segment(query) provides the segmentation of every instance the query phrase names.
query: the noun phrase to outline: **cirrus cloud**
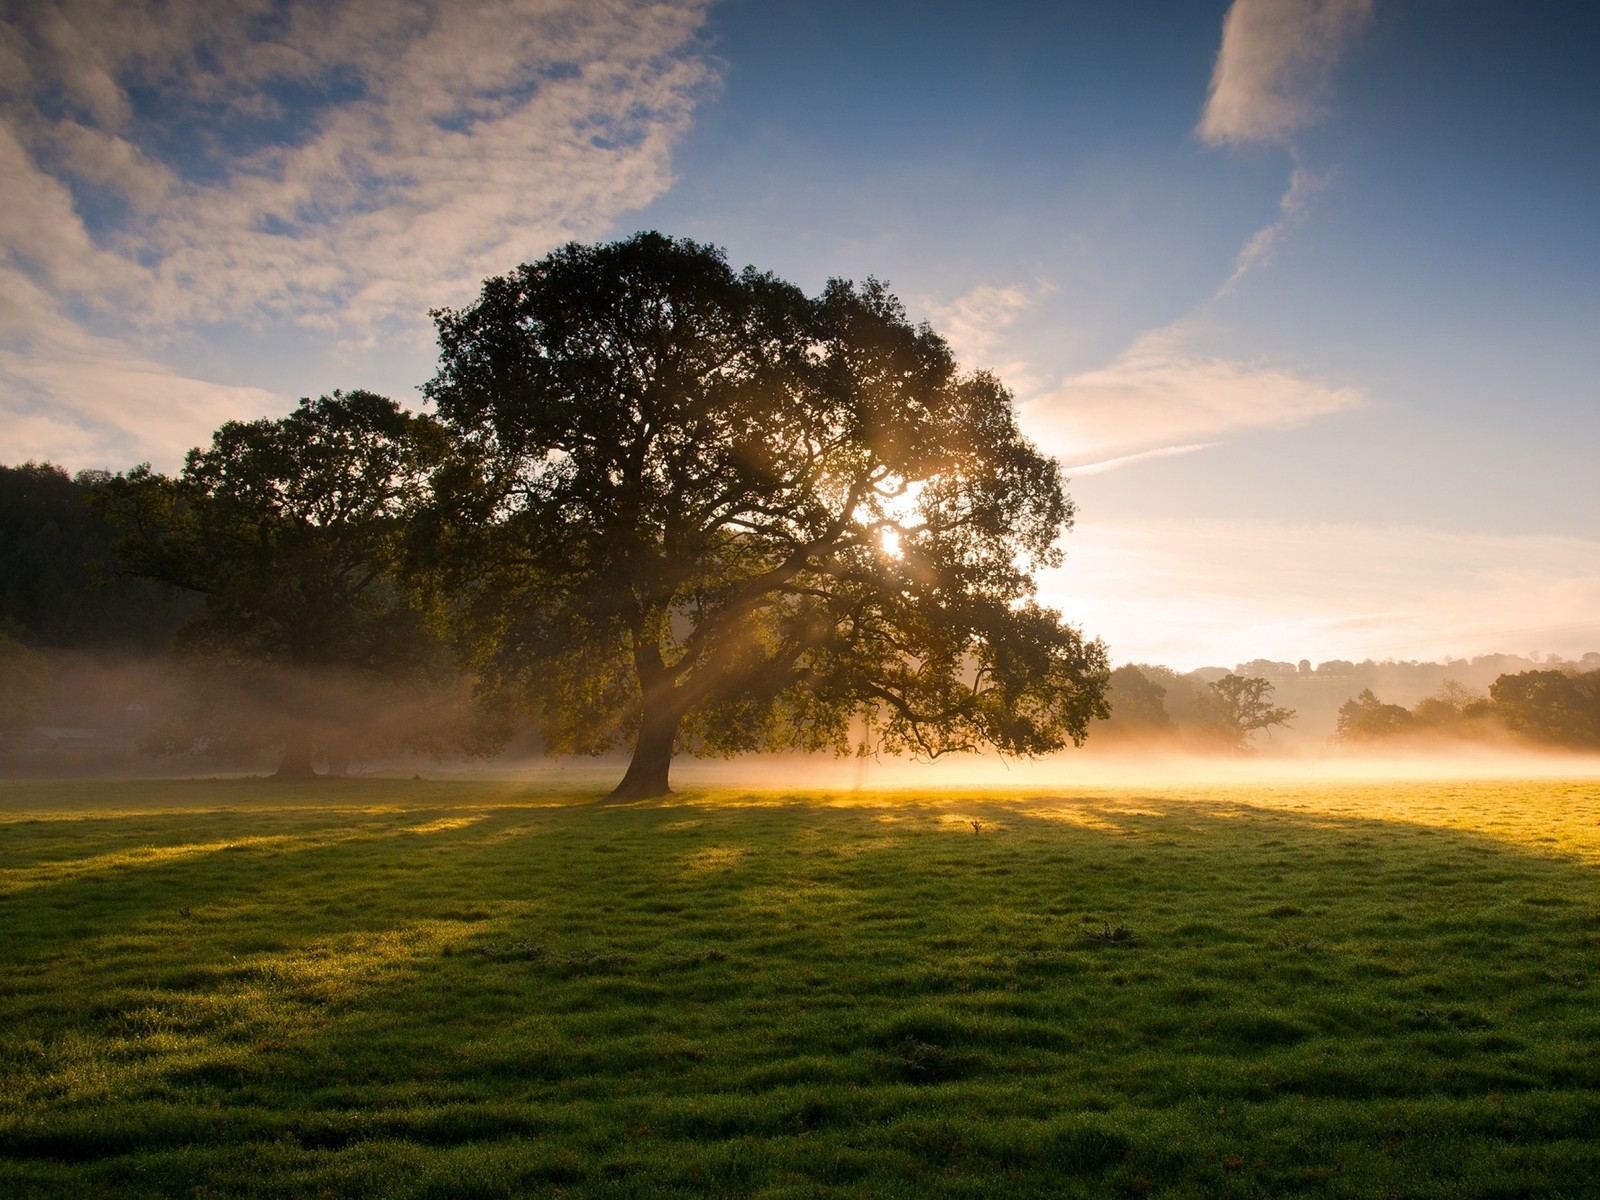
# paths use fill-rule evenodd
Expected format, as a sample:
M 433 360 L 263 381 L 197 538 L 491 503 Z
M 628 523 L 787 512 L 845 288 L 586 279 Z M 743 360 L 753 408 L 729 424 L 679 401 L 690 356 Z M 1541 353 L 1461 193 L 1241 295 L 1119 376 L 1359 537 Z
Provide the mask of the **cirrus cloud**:
M 417 319 L 430 305 L 459 301 L 481 278 L 568 239 L 599 233 L 621 212 L 649 201 L 670 183 L 670 150 L 713 74 L 696 41 L 708 0 L 642 4 L 618 0 L 483 0 L 445 5 L 435 0 L 348 0 L 330 5 L 252 0 L 228 6 L 126 0 L 66 0 L 28 10 L 7 32 L 36 63 L 6 99 L 5 123 L 33 160 L 28 184 L 69 189 L 76 204 L 28 204 L 52 230 L 40 268 L 63 283 L 62 261 L 85 239 L 127 261 L 134 276 L 115 292 L 136 291 L 145 323 L 267 317 L 365 331 L 391 320 Z M 78 287 L 80 301 L 124 302 L 127 296 Z
M 710 0 L 206 0 L 44 0 L 0 13 L 0 172 L 9 182 L 0 220 L 0 264 L 14 299 L 28 291 L 32 316 L 11 320 L 0 346 L 0 407 L 8 432 L 0 457 L 25 452 L 81 462 L 87 452 L 169 458 L 247 402 L 284 408 L 289 397 L 204 381 L 157 359 L 211 330 L 275 334 L 285 345 L 330 344 L 420 355 L 431 341 L 428 308 L 468 302 L 482 280 L 570 239 L 595 238 L 671 185 L 673 147 L 718 76 L 701 38 Z M 185 440 L 159 454 L 150 437 L 157 428 Z M 121 363 L 129 386 L 108 387 Z
M 1081 373 L 1024 403 L 1024 418 L 1035 437 L 1053 453 L 1072 463 L 1097 458 L 1110 460 L 1090 464 L 1100 470 L 1153 457 L 1153 447 L 1170 454 L 1204 449 L 1220 435 L 1252 428 L 1292 428 L 1313 419 L 1361 407 L 1367 400 L 1359 389 L 1331 385 L 1278 365 L 1206 354 L 1194 348 L 1182 325 L 1144 335 L 1105 368 Z

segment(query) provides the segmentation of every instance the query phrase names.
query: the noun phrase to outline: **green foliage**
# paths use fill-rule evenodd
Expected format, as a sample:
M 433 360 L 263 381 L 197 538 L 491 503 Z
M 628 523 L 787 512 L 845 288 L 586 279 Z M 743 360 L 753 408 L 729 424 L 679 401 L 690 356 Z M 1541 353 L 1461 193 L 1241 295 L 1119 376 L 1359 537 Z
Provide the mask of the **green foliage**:
M 1372 741 L 1412 731 L 1419 723 L 1419 719 L 1402 706 L 1382 703 L 1371 689 L 1363 689 L 1358 695 L 1340 706 L 1335 736 L 1348 741 Z M 1429 708 L 1430 716 L 1438 710 Z
M 1294 710 L 1270 704 L 1274 687 L 1268 679 L 1230 674 L 1207 685 L 1202 699 L 1222 737 L 1237 748 L 1245 748 L 1254 732 L 1285 724 L 1296 716 Z
M 1600 980 L 1592 785 L 1402 784 L 1183 794 L 1056 791 L 1042 799 L 688 794 L 677 804 L 618 810 L 520 784 L 348 780 L 291 797 L 246 782 L 1 785 L 0 892 L 8 923 L 0 955 L 0 1193 L 34 1197 L 620 1195 L 1507 1197 L 1589 1195 L 1600 1172 L 1593 993 Z M 1527 841 L 1352 814 L 1406 799 L 1504 831 L 1520 822 Z M 1560 856 L 1546 839 L 1570 828 L 1589 838 Z
M 119 574 L 113 548 L 118 532 L 94 513 L 89 500 L 104 474 L 85 471 L 73 476 L 54 464 L 29 462 L 18 466 L 0 466 L 0 629 L 37 648 L 149 653 L 162 651 L 175 629 L 196 614 L 196 606 L 181 596 L 150 581 Z
M 883 748 L 931 757 L 988 743 L 1024 755 L 1082 741 L 1089 721 L 1104 714 L 1105 650 L 1035 602 L 1031 570 L 1061 561 L 1057 542 L 1074 515 L 1056 468 L 1018 432 L 1008 391 L 989 374 L 961 375 L 947 345 L 926 327 L 914 327 L 882 284 L 833 281 L 814 299 L 767 273 L 733 271 L 717 249 L 652 233 L 604 246 L 571 245 L 488 283 L 472 308 L 436 312 L 443 361 L 427 392 L 462 447 L 440 476 L 438 526 L 421 529 L 442 586 L 471 612 L 477 660 L 493 679 L 531 699 L 553 750 L 593 752 L 633 739 L 637 795 L 663 791 L 673 745 L 708 754 L 777 747 L 849 749 L 863 721 Z
M 1145 737 L 1169 733 L 1176 729 L 1163 701 L 1170 689 L 1158 680 L 1160 671 L 1172 676 L 1170 669 L 1133 664 L 1125 664 L 1110 672 L 1107 700 L 1110 711 L 1104 732 L 1115 737 Z
M 186 719 L 153 732 L 146 745 L 157 750 L 200 748 L 227 761 L 272 743 L 287 746 L 284 773 L 308 773 L 313 737 L 336 759 L 358 741 L 389 737 L 408 728 L 435 737 L 447 724 L 443 711 L 460 707 L 436 689 L 453 687 L 449 658 L 400 575 L 406 529 L 425 498 L 425 483 L 448 443 L 432 419 L 403 412 L 393 401 L 362 390 L 307 400 L 283 419 L 226 423 L 207 448 L 190 451 L 181 475 L 172 479 L 143 467 L 104 481 L 99 506 L 125 533 L 117 549 L 129 571 L 204 596 L 205 614 L 180 629 L 174 653 L 190 681 L 192 706 Z
M 1411 734 L 1468 739 L 1515 737 L 1537 745 L 1578 750 L 1600 749 L 1600 671 L 1583 672 L 1570 669 L 1533 670 L 1500 675 L 1490 687 L 1488 698 L 1474 697 L 1467 689 L 1448 681 L 1437 696 L 1426 698 L 1410 710 L 1381 702 L 1369 688 L 1340 708 L 1339 736 L 1347 740 L 1375 740 Z
M 1600 671 L 1578 674 L 1555 670 L 1534 670 L 1500 677 L 1490 688 L 1490 698 L 1510 729 L 1532 741 L 1565 747 L 1595 749 L 1600 748 Z

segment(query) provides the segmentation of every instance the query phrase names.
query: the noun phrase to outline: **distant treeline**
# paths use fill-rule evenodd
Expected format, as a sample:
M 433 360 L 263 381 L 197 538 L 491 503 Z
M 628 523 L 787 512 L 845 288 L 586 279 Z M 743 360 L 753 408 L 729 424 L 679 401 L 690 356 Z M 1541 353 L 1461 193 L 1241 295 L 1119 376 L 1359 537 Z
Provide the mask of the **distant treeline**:
M 1214 689 L 1229 680 L 1252 680 L 1265 701 L 1289 701 L 1296 706 L 1285 720 L 1299 726 L 1309 710 L 1315 719 L 1302 733 L 1357 744 L 1409 739 L 1514 742 L 1578 750 L 1600 750 L 1600 654 L 1590 653 L 1575 661 L 1524 659 L 1504 654 L 1447 663 L 1339 662 L 1328 673 L 1305 664 L 1243 663 L 1232 672 L 1207 667 L 1184 675 L 1160 665 L 1128 664 L 1111 673 L 1111 716 L 1105 724 L 1103 741 L 1164 740 L 1188 750 L 1237 743 L 1234 733 L 1218 715 Z M 1431 691 L 1410 705 L 1382 700 L 1372 684 L 1387 682 L 1403 692 L 1433 683 Z M 1475 688 L 1450 673 L 1479 680 L 1490 670 L 1497 671 L 1484 687 Z M 1332 696 L 1341 696 L 1330 722 L 1321 717 Z
M 99 516 L 89 501 L 111 475 L 33 463 L 0 467 L 0 739 L 44 728 L 34 742 L 83 740 L 92 733 L 160 749 L 193 684 L 167 661 L 174 634 L 204 611 L 198 597 L 121 571 L 114 548 L 120 534 Z M 1260 734 L 1280 742 L 1324 743 L 1331 737 L 1354 743 L 1409 737 L 1523 740 L 1549 746 L 1600 749 L 1600 652 L 1571 661 L 1499 654 L 1443 662 L 1330 660 L 1317 664 L 1263 659 L 1183 673 L 1161 665 L 1127 664 L 1111 674 L 1111 717 L 1095 726 L 1092 741 L 1110 744 L 1155 738 L 1188 749 L 1238 749 Z
M 1497 739 L 1509 735 L 1525 743 L 1576 750 L 1600 750 L 1600 670 L 1581 671 L 1569 664 L 1502 675 L 1490 685 L 1487 696 L 1477 696 L 1459 685 L 1446 685 L 1437 695 L 1426 698 L 1409 708 L 1382 700 L 1368 688 L 1341 706 L 1337 729 L 1339 739 L 1351 742 L 1375 742 L 1405 738 Z
M 239 767 L 264 762 L 262 751 L 279 740 L 272 711 L 284 691 L 314 686 L 325 711 L 322 759 L 337 772 L 357 753 L 434 753 L 448 736 L 450 753 L 472 744 L 459 734 L 464 691 L 460 675 L 446 668 L 424 679 L 414 674 L 402 687 L 373 687 L 373 679 L 325 674 L 314 679 L 244 675 L 202 643 L 207 606 L 199 594 L 129 574 L 116 549 L 127 532 L 109 523 L 96 499 L 114 477 L 108 471 L 69 472 L 49 462 L 0 467 L 0 759 L 13 770 L 125 770 L 136 756 L 198 755 L 214 763 Z

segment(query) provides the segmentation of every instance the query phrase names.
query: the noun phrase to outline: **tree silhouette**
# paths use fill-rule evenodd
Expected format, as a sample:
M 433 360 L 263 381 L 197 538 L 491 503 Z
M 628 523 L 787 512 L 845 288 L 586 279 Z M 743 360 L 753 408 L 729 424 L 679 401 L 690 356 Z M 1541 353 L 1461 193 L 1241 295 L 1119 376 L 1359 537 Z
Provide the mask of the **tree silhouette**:
M 1339 707 L 1335 734 L 1340 740 L 1353 741 L 1377 740 L 1397 736 L 1411 731 L 1420 723 L 1418 717 L 1400 705 L 1382 702 L 1368 687 Z
M 283 746 L 280 778 L 311 776 L 313 743 L 349 729 L 373 703 L 373 686 L 416 681 L 447 658 L 396 574 L 407 522 L 420 503 L 427 477 L 443 451 L 443 437 L 431 418 L 408 415 L 391 400 L 362 390 L 307 400 L 284 419 L 224 423 L 208 448 L 191 450 L 181 474 L 173 479 L 143 467 L 104 482 L 99 507 L 126 532 L 118 548 L 127 570 L 204 596 L 206 613 L 179 630 L 176 649 L 194 679 L 199 731 L 215 740 Z
M 1254 731 L 1286 724 L 1297 715 L 1294 710 L 1272 705 L 1270 701 L 1274 688 L 1266 678 L 1229 674 L 1209 684 L 1203 697 L 1221 733 L 1237 748 L 1244 749 Z
M 1018 432 L 1008 391 L 990 374 L 961 374 L 945 342 L 913 324 L 882 284 L 831 281 L 816 299 L 752 267 L 735 273 L 718 249 L 650 233 L 609 245 L 571 245 L 487 283 L 471 308 L 435 312 L 443 361 L 426 392 L 461 444 L 439 481 L 436 520 L 418 531 L 475 637 L 474 655 L 490 678 L 530 699 L 551 750 L 595 752 L 629 740 L 633 756 L 615 800 L 665 794 L 674 749 L 716 754 L 771 747 L 847 749 L 853 719 L 865 720 L 884 748 L 930 756 L 987 745 L 1032 755 L 1082 741 L 1088 721 L 1104 714 L 1105 650 L 1036 602 L 1031 570 L 1061 561 L 1056 542 L 1074 515 L 1056 467 Z
M 1600 748 L 1600 672 L 1581 673 L 1547 669 L 1499 676 L 1488 691 L 1495 709 L 1512 732 L 1533 741 L 1576 748 Z

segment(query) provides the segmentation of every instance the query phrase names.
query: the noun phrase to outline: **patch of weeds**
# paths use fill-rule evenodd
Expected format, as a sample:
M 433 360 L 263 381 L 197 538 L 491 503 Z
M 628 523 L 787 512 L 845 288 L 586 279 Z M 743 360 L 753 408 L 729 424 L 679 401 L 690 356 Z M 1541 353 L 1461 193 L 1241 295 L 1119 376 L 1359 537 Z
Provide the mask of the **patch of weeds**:
M 1313 939 L 1305 939 L 1285 936 L 1272 939 L 1272 944 L 1290 953 L 1297 954 L 1306 954 L 1318 952 L 1325 948 L 1323 942 Z
M 891 1047 L 884 1061 L 890 1075 L 913 1084 L 940 1084 L 963 1078 L 972 1073 L 978 1062 L 977 1056 L 908 1036 Z
M 634 965 L 636 960 L 630 955 L 618 953 L 601 953 L 566 955 L 550 953 L 542 944 L 528 941 L 518 941 L 501 945 L 488 945 L 469 948 L 469 953 L 491 960 L 532 962 L 539 964 L 544 973 L 558 979 L 567 979 L 585 976 L 612 973 Z
M 1102 922 L 1102 928 L 1097 930 L 1091 928 L 1085 931 L 1085 936 L 1093 941 L 1122 945 L 1131 945 L 1137 940 L 1133 930 L 1125 924 L 1120 923 L 1113 927 L 1107 922 Z
M 1044 1157 L 1051 1165 L 1076 1175 L 1099 1174 L 1126 1161 L 1134 1151 L 1134 1143 L 1119 1131 L 1092 1124 L 1071 1124 L 1053 1128 L 1045 1139 Z
M 542 944 L 521 940 L 503 945 L 492 944 L 472 947 L 467 951 L 485 958 L 530 961 L 545 959 L 546 952 Z M 445 945 L 444 952 L 447 956 L 453 953 L 451 946 Z

